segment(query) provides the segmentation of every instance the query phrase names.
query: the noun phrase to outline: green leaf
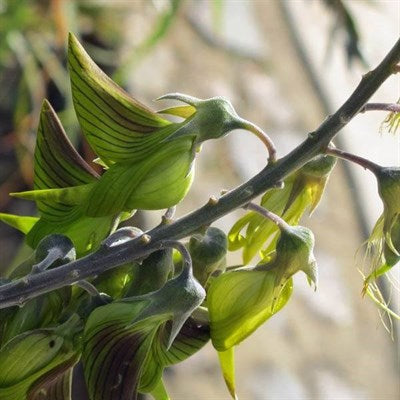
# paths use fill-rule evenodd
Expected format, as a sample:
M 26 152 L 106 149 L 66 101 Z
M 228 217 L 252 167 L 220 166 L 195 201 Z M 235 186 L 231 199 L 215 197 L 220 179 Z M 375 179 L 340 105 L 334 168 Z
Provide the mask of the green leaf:
M 208 325 L 202 325 L 192 318 L 188 318 L 169 348 L 168 344 L 170 333 L 172 328 L 170 320 L 161 325 L 155 336 L 144 367 L 140 382 L 139 391 L 143 393 L 151 392 L 161 377 L 165 367 L 176 364 L 183 361 L 191 356 L 201 349 L 208 341 L 210 337 Z
M 232 347 L 227 350 L 222 352 L 218 352 L 218 354 L 220 365 L 226 385 L 233 399 L 237 400 L 235 385 L 235 370 L 234 351 L 234 347 Z
M 134 325 L 130 325 L 136 314 L 146 303 L 136 304 L 113 304 L 96 309 L 90 316 L 85 329 L 83 357 L 84 372 L 90 398 L 94 400 L 103 400 L 114 399 L 129 400 L 136 397 L 138 386 L 144 363 L 148 354 L 154 334 L 160 322 L 157 318 Z M 112 314 L 107 313 L 112 310 Z
M 64 131 L 58 118 L 48 102 L 44 101 L 41 112 L 35 151 L 34 174 L 34 191 L 12 194 L 16 197 L 35 200 L 42 218 L 7 216 L 1 214 L 0 219 L 22 230 L 27 234 L 27 244 L 35 249 L 41 239 L 52 233 L 60 233 L 72 238 L 78 254 L 82 255 L 98 246 L 101 240 L 109 234 L 111 227 L 115 221 L 115 215 L 109 215 L 103 218 L 86 218 L 80 205 L 83 199 L 91 189 L 91 185 L 97 182 L 98 176 L 79 155 L 73 147 Z
M 76 249 L 77 256 L 80 257 L 98 248 L 100 244 L 110 233 L 111 228 L 119 220 L 113 215 L 101 217 L 89 217 L 83 214 L 83 209 L 79 208 L 70 214 L 70 219 L 61 224 L 41 218 L 33 227 L 29 232 L 26 239 L 28 245 L 35 249 L 41 239 L 50 234 L 55 233 L 62 234 L 70 238 L 73 242 Z
M 2 340 L 5 344 L 14 337 L 20 334 L 31 330 L 48 327 L 48 326 L 56 324 L 62 312 L 65 308 L 70 297 L 71 291 L 70 286 L 44 295 L 40 296 L 27 302 L 22 308 L 15 308 L 15 310 L 11 316 L 2 322 L 4 324 L 3 329 L 3 336 Z
M 398 112 L 390 112 L 382 123 L 381 125 L 381 129 L 386 128 L 390 133 L 395 134 L 396 134 L 400 125 L 400 113 Z M 400 99 L 399 97 L 396 104 L 400 104 Z
M 68 188 L 72 186 L 81 186 L 95 182 L 98 178 L 97 174 L 82 158 L 73 147 L 62 126 L 56 114 L 52 108 L 49 102 L 45 100 L 42 106 L 34 156 L 34 189 L 39 190 L 61 188 Z M 70 194 L 71 189 L 61 189 L 59 197 L 55 199 L 34 197 L 40 214 L 50 221 L 61 221 L 67 217 L 71 212 L 71 206 L 78 204 L 78 200 L 81 196 L 80 192 Z

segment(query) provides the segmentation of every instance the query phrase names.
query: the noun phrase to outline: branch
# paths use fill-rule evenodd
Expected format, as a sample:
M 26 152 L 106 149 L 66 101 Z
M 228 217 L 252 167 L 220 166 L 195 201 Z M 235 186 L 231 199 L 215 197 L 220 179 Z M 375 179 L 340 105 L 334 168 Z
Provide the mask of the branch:
M 400 113 L 400 104 L 394 103 L 369 103 L 365 104 L 360 111 L 360 113 L 363 113 L 367 111 L 385 111 L 389 112 Z
M 74 262 L 14 281 L 0 287 L 0 308 L 20 305 L 32 298 L 89 277 L 95 276 L 115 267 L 145 256 L 161 246 L 164 240 L 178 240 L 186 237 L 201 227 L 209 224 L 229 213 L 237 208 L 242 207 L 258 196 L 279 183 L 289 174 L 303 165 L 319 154 L 324 152 L 329 143 L 336 135 L 360 110 L 381 85 L 396 69 L 396 65 L 400 63 L 400 40 L 398 40 L 392 49 L 377 68 L 364 75 L 360 83 L 352 94 L 336 113 L 327 118 L 316 131 L 309 134 L 307 139 L 290 153 L 272 165 L 268 165 L 260 172 L 248 181 L 219 198 L 217 202 L 210 202 L 199 209 L 183 217 L 172 223 L 158 226 L 147 233 L 151 240 L 143 240 L 139 238 L 108 248 L 102 247 L 95 252 Z

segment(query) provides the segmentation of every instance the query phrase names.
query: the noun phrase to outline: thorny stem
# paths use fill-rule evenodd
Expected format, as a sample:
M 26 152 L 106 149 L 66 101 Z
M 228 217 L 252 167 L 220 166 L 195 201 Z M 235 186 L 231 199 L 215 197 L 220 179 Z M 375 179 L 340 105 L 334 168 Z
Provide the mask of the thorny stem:
M 270 220 L 274 223 L 282 230 L 287 230 L 291 227 L 290 226 L 287 222 L 277 215 L 268 210 L 261 206 L 251 202 L 246 205 L 242 208 L 254 211 L 266 218 Z
M 400 113 L 400 104 L 394 103 L 367 103 L 360 111 L 360 113 L 363 113 L 367 111 L 384 111 L 396 113 Z
M 43 294 L 74 283 L 87 277 L 98 275 L 110 269 L 148 255 L 152 252 L 156 244 L 161 245 L 164 240 L 178 240 L 186 237 L 203 226 L 211 223 L 236 209 L 244 206 L 255 198 L 273 187 L 291 173 L 318 155 L 324 153 L 330 142 L 349 121 L 354 118 L 387 78 L 397 71 L 400 60 L 400 38 L 384 59 L 375 69 L 364 75 L 361 81 L 352 94 L 338 110 L 324 121 L 317 130 L 309 134 L 307 139 L 286 156 L 274 163 L 268 165 L 256 175 L 240 186 L 220 197 L 216 204 L 207 204 L 170 224 L 158 226 L 147 232 L 150 242 L 139 237 L 127 242 L 108 248 L 103 247 L 89 255 L 64 265 L 27 277 L 13 281 L 0 287 L 0 308 L 4 308 L 19 304 Z M 79 272 L 77 277 L 74 271 Z
M 369 160 L 364 158 L 342 150 L 337 149 L 332 147 L 328 147 L 326 150 L 326 154 L 327 154 L 355 163 L 368 170 L 375 174 L 382 168 L 377 164 Z

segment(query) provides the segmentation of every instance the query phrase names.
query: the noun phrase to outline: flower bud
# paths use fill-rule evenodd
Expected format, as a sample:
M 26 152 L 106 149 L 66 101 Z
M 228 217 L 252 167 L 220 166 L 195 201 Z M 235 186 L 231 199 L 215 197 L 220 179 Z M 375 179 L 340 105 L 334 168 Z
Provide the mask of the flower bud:
M 317 264 L 313 253 L 314 243 L 314 236 L 311 230 L 302 226 L 292 226 L 288 229 L 283 229 L 276 247 L 276 256 L 269 266 L 277 269 L 275 284 L 276 288 L 275 293 L 278 294 L 289 278 L 299 271 L 303 271 L 307 276 L 309 284 L 313 284 L 316 290 L 317 284 Z
M 204 286 L 207 282 L 211 274 L 218 269 L 223 268 L 226 254 L 227 252 L 227 237 L 223 231 L 214 227 L 209 227 L 204 234 L 196 234 L 191 237 L 189 243 L 189 250 L 192 258 L 194 275 L 199 282 Z

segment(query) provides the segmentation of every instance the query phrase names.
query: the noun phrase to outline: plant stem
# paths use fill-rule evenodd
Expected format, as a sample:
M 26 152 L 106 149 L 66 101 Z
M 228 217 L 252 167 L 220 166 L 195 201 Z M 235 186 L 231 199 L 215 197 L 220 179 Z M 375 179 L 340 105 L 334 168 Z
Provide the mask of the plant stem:
M 327 154 L 355 163 L 368 170 L 375 174 L 379 171 L 382 167 L 375 163 L 369 160 L 359 156 L 332 147 L 328 147 L 326 150 L 326 154 Z
M 187 273 L 191 275 L 192 275 L 193 271 L 192 259 L 187 247 L 177 240 L 164 240 L 161 244 L 160 248 L 173 248 L 177 250 L 181 254 L 183 261 L 183 270 Z
M 294 171 L 319 154 L 324 153 L 330 142 L 336 135 L 353 117 L 357 115 L 364 105 L 392 73 L 400 62 L 400 39 L 394 46 L 384 59 L 375 69 L 364 75 L 360 83 L 351 95 L 337 111 L 323 122 L 317 130 L 309 134 L 307 139 L 286 156 L 274 163 L 268 165 L 260 172 L 242 185 L 220 197 L 217 203 L 209 203 L 170 224 L 158 226 L 147 233 L 151 239 L 149 243 L 138 238 L 118 245 L 107 248 L 103 247 L 89 255 L 70 263 L 33 275 L 11 282 L 0 287 L 0 308 L 21 304 L 30 299 L 51 291 L 74 283 L 87 277 L 98 275 L 112 268 L 148 255 L 154 250 L 155 246 L 162 246 L 162 242 L 166 240 L 177 240 L 186 237 L 201 227 L 211 223 L 234 210 L 243 206 L 281 181 L 289 174 Z
M 367 111 L 384 111 L 396 113 L 400 113 L 400 104 L 394 103 L 367 103 L 360 111 L 360 113 L 363 113 Z
M 76 285 L 87 292 L 90 296 L 95 297 L 100 297 L 100 293 L 94 285 L 89 282 L 85 280 L 82 280 L 77 282 L 76 281 Z
M 291 227 L 290 226 L 284 219 L 261 206 L 250 202 L 242 208 L 254 211 L 258 213 L 264 217 L 270 220 L 274 223 L 282 230 L 287 230 Z
M 249 131 L 253 133 L 264 143 L 268 150 L 269 154 L 269 158 L 268 160 L 271 164 L 276 162 L 276 149 L 274 144 L 270 137 L 260 128 L 256 125 L 249 121 L 245 120 L 241 120 L 241 127 L 244 129 Z

